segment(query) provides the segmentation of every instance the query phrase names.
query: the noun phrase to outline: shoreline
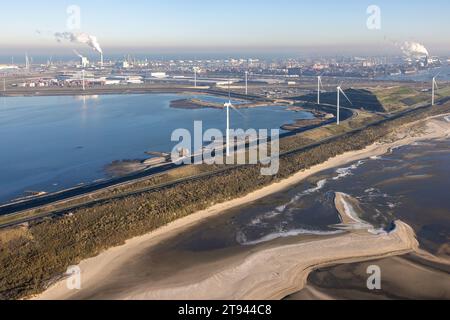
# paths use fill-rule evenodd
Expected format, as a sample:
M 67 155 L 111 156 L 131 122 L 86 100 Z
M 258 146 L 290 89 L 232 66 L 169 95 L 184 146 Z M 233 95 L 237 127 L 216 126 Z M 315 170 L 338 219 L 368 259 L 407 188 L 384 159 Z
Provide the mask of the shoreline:
M 84 91 L 78 88 L 74 89 L 63 89 L 23 90 L 16 90 L 0 91 L 0 98 L 27 97 L 51 97 L 70 96 L 77 97 L 121 95 L 130 95 L 134 94 L 138 95 L 157 94 L 161 94 L 198 95 L 208 95 L 213 96 L 228 97 L 229 95 L 228 91 L 223 91 L 219 89 L 215 89 L 210 87 L 200 87 L 180 86 L 178 87 L 131 87 L 119 88 L 115 87 L 97 88 L 89 88 Z M 249 101 L 257 101 L 259 100 L 270 101 L 270 99 L 250 94 L 246 95 L 238 93 L 232 93 L 231 98 Z
M 341 166 L 359 160 L 382 155 L 393 149 L 419 141 L 447 137 L 450 133 L 450 125 L 435 119 L 445 117 L 445 115 L 439 115 L 408 124 L 402 127 L 396 136 L 397 140 L 393 142 L 378 142 L 359 151 L 348 152 L 326 161 L 305 171 L 299 172 L 287 179 L 254 192 L 242 198 L 219 204 L 176 221 L 149 234 L 129 240 L 125 245 L 107 250 L 96 257 L 85 260 L 79 265 L 82 271 L 83 284 L 96 284 L 105 274 L 126 264 L 127 260 L 158 243 L 175 235 L 205 219 L 219 214 L 224 211 L 261 198 L 288 188 L 299 183 L 310 176 L 328 169 Z M 299 285 L 306 283 L 307 274 L 318 267 L 356 261 L 372 260 L 381 256 L 405 253 L 405 246 L 402 250 L 378 251 L 381 246 L 375 245 L 370 254 L 360 251 L 345 255 L 349 252 L 341 252 L 341 257 L 334 256 L 330 259 L 316 257 L 315 263 L 305 268 L 305 272 L 298 279 L 299 275 L 293 276 L 297 284 L 296 288 L 271 290 L 267 288 L 275 288 L 273 283 L 268 287 L 256 289 L 241 296 L 246 298 L 257 297 L 261 294 L 265 294 L 265 298 L 282 298 L 288 295 L 287 291 L 297 292 Z M 293 251 L 297 245 L 266 250 L 253 254 L 253 259 L 247 258 L 241 266 L 250 264 L 254 267 L 261 267 L 260 259 L 269 259 L 273 252 L 286 258 L 283 267 L 293 272 L 288 256 L 283 253 Z M 64 299 L 69 298 L 73 292 L 68 292 L 65 288 L 65 281 L 60 281 L 35 298 L 40 299 Z M 409 243 L 406 247 L 406 252 L 411 252 L 411 233 L 406 231 L 410 228 L 399 221 L 399 229 L 403 235 L 407 235 Z M 409 131 L 415 128 L 416 123 L 426 123 L 427 132 L 414 135 Z M 352 234 L 350 238 L 357 236 L 363 237 L 359 243 L 363 247 L 374 240 L 375 235 L 368 235 L 364 236 Z M 350 241 L 348 237 L 342 236 L 328 240 L 331 245 L 336 242 Z M 132 295 L 126 298 L 151 298 L 148 292 L 141 296 Z M 321 240 L 314 242 L 312 253 L 317 252 L 317 245 Z M 234 262 L 234 268 L 239 267 L 239 262 Z M 160 291 L 161 298 L 167 294 Z M 342 244 L 333 250 L 339 250 Z M 390 235 L 395 238 L 395 232 Z M 220 290 L 214 290 L 218 295 Z M 192 285 L 199 286 L 200 282 Z M 399 241 L 402 245 L 406 243 Z M 305 246 L 305 243 L 298 246 Z M 208 298 L 207 294 L 203 298 Z
M 188 99 L 184 99 L 172 100 L 170 103 L 170 108 L 187 110 L 216 109 L 222 110 L 226 108 L 223 103 L 205 101 L 197 98 L 192 98 Z M 268 107 L 287 107 L 286 104 L 263 102 L 250 102 L 249 100 L 237 99 L 233 99 L 241 101 L 241 103 L 232 105 L 236 109 L 248 109 Z

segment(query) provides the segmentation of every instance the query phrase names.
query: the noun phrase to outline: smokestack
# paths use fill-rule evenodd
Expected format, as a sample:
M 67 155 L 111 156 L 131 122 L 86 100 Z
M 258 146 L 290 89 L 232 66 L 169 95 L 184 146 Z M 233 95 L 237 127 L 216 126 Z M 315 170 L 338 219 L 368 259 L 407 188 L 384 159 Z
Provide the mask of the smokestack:
M 103 68 L 103 61 L 104 63 L 103 58 L 103 52 L 100 52 L 100 67 Z
M 25 59 L 25 68 L 28 72 L 30 68 L 30 61 L 27 53 L 26 52 Z

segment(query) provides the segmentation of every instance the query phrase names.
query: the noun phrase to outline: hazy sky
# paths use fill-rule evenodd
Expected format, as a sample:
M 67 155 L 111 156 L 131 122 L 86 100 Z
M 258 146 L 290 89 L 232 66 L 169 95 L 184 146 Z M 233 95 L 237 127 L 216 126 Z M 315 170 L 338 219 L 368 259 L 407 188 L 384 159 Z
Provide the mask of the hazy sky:
M 86 0 L 58 1 L 50 0 L 1 1 L 0 48 L 2 53 L 24 50 L 68 52 L 73 45 L 56 43 L 52 33 L 68 31 L 66 23 L 68 18 L 66 10 L 69 5 L 78 5 L 81 9 L 81 31 L 95 35 L 104 49 L 111 52 L 143 52 L 147 51 L 164 52 L 200 51 L 213 52 L 219 51 L 252 52 L 307 52 L 349 51 L 382 53 L 394 50 L 393 41 L 413 40 L 423 43 L 433 52 L 450 52 L 450 2 L 446 0 L 393 0 L 333 0 L 308 1 L 292 0 L 149 0 Z M 381 31 L 368 30 L 366 23 L 368 17 L 367 6 L 375 4 L 381 8 Z M 35 30 L 41 30 L 42 34 L 37 34 Z

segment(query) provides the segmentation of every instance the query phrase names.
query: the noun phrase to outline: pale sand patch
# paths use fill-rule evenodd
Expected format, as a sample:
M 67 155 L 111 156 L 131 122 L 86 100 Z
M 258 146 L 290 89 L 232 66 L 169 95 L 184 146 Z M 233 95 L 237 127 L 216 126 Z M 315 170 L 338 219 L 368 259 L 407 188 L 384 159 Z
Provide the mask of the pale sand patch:
M 450 299 L 450 279 L 447 271 L 443 270 L 440 264 L 429 263 L 429 260 L 423 261 L 416 258 L 416 253 L 409 255 L 359 263 L 335 266 L 318 271 L 314 271 L 309 278 L 308 284 L 303 290 L 288 297 L 287 300 L 303 300 L 356 299 L 410 299 L 414 300 L 419 299 L 446 300 Z M 382 286 L 381 290 L 369 291 L 366 286 L 367 276 L 368 278 L 367 269 L 370 265 L 380 266 L 382 278 L 381 282 Z M 342 282 L 349 285 L 341 286 Z
M 343 226 L 353 227 L 353 229 L 365 229 L 373 227 L 368 223 L 359 218 L 357 212 L 361 211 L 358 201 L 350 196 L 344 193 L 336 192 L 335 195 L 335 206 L 338 211 L 340 215 L 341 223 L 342 221 Z
M 190 277 L 187 273 L 178 283 L 185 286 L 173 288 L 153 288 L 146 286 L 139 291 L 117 298 L 140 299 L 166 299 L 185 298 L 190 299 L 243 298 L 279 299 L 302 288 L 310 271 L 320 266 L 370 259 L 406 253 L 416 249 L 417 245 L 412 228 L 401 222 L 397 222 L 397 227 L 395 231 L 385 235 L 357 234 L 350 233 L 339 237 L 295 245 L 276 248 L 255 253 L 241 262 L 236 262 L 230 267 L 225 266 L 213 276 L 193 284 L 185 283 Z M 149 234 L 129 240 L 125 245 L 110 249 L 95 257 L 81 262 L 83 288 L 94 287 L 104 279 L 114 270 L 123 266 L 133 257 L 163 240 L 174 236 L 208 217 L 216 215 L 224 211 L 265 197 L 288 188 L 319 172 L 374 156 L 380 156 L 397 147 L 423 140 L 447 137 L 450 135 L 450 123 L 436 119 L 444 116 L 426 118 L 398 129 L 397 135 L 392 142 L 376 143 L 362 150 L 350 152 L 337 156 L 321 164 L 300 172 L 287 179 L 256 191 L 244 197 L 220 204 L 178 220 Z M 41 299 L 66 299 L 75 293 L 67 290 L 65 281 L 61 280 L 36 298 Z M 418 133 L 416 129 L 426 119 L 425 129 Z

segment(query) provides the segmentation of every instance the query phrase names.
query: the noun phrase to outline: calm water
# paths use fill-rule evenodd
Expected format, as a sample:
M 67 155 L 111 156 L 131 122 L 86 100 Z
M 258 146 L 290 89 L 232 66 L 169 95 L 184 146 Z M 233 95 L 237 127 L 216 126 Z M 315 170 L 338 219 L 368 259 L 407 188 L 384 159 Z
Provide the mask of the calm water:
M 175 144 L 169 140 L 174 129 L 181 128 L 192 130 L 194 121 L 202 120 L 204 129 L 215 128 L 225 131 L 225 111 L 210 109 L 194 110 L 170 109 L 170 101 L 178 99 L 188 98 L 192 96 L 172 94 L 156 94 L 154 95 L 121 95 L 95 96 L 84 99 L 80 97 L 22 97 L 0 98 L 0 146 L 1 150 L 0 163 L 0 202 L 5 202 L 23 195 L 24 191 L 43 191 L 52 192 L 74 186 L 81 183 L 88 183 L 106 177 L 105 166 L 116 160 L 129 160 L 146 158 L 144 151 L 171 151 Z M 240 110 L 240 113 L 232 112 L 232 128 L 276 129 L 293 119 L 313 117 L 308 113 L 294 113 L 279 107 L 267 107 L 254 109 Z M 223 98 L 207 96 L 194 96 L 200 98 L 218 102 L 224 102 Z
M 173 249 L 179 252 L 209 252 L 266 243 L 276 239 L 307 235 L 323 235 L 332 234 L 337 231 L 329 226 L 340 222 L 334 203 L 334 192 L 343 192 L 359 200 L 361 207 L 360 217 L 379 228 L 388 227 L 392 221 L 399 219 L 411 225 L 415 230 L 422 247 L 432 252 L 437 252 L 441 246 L 450 243 L 450 199 L 448 190 L 450 189 L 450 140 L 421 143 L 403 147 L 386 156 L 359 161 L 344 167 L 323 172 L 290 189 L 229 211 L 223 215 L 212 218 L 177 237 L 172 244 L 165 243 L 165 250 Z

